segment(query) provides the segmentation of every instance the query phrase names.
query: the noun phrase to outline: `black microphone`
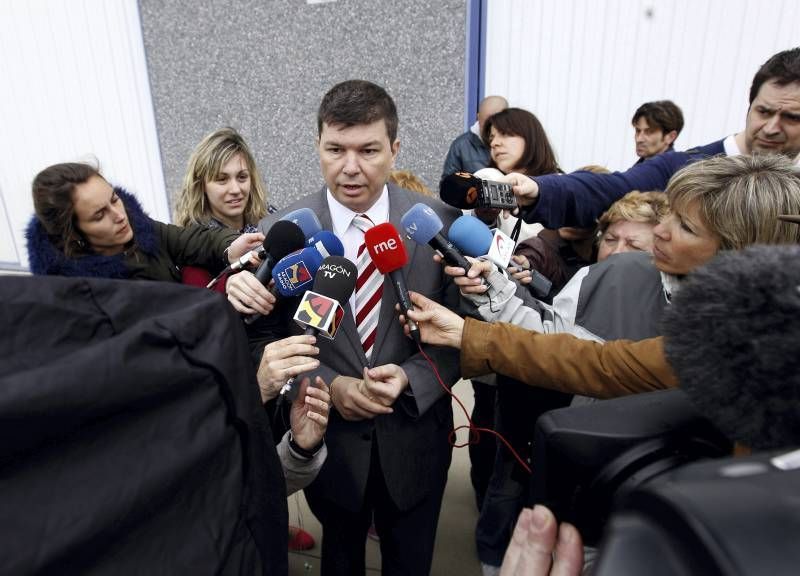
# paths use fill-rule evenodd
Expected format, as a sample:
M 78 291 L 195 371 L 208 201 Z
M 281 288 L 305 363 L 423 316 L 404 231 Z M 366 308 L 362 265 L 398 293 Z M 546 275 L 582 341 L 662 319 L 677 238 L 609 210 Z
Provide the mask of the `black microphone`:
M 330 256 L 325 258 L 316 273 L 312 289 L 305 293 L 293 318 L 304 330 L 305 335 L 318 335 L 331 339 L 335 337 L 344 314 L 344 309 L 355 287 L 358 274 L 356 266 L 349 260 L 341 256 Z M 297 392 L 293 385 L 300 375 L 289 379 L 281 389 L 280 395 L 288 400 L 292 401 L 296 398 Z
M 405 213 L 401 220 L 401 224 L 407 236 L 419 244 L 427 244 L 439 252 L 448 265 L 462 268 L 467 272 L 472 265 L 451 242 L 441 234 L 443 227 L 442 221 L 433 209 L 422 203 L 417 203 Z
M 698 410 L 732 440 L 759 450 L 777 449 L 800 443 L 800 355 L 798 351 L 800 330 L 800 245 L 776 246 L 750 246 L 742 250 L 721 251 L 711 262 L 688 275 L 662 317 L 665 340 L 665 354 L 684 391 Z
M 466 172 L 457 172 L 443 178 L 440 184 L 440 197 L 446 203 L 457 208 L 466 209 L 482 208 L 510 210 L 517 208 L 517 202 L 511 185 L 483 179 Z
M 254 275 L 263 285 L 267 286 L 271 278 L 273 268 L 276 263 L 289 254 L 304 247 L 305 243 L 305 236 L 299 226 L 291 222 L 279 220 L 268 231 L 263 245 L 266 251 L 266 256 Z M 245 317 L 244 323 L 250 325 L 262 315 L 257 313 Z

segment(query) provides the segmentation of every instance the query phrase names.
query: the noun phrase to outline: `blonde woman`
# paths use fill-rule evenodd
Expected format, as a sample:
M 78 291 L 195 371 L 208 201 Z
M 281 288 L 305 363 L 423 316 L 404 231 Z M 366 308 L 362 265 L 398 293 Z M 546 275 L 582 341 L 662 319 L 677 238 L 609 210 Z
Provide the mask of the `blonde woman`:
M 632 191 L 614 203 L 598 220 L 597 242 L 598 246 L 597 262 L 602 261 L 613 254 L 635 251 L 652 252 L 654 237 L 653 229 L 669 212 L 668 196 L 663 192 L 656 191 L 646 192 Z

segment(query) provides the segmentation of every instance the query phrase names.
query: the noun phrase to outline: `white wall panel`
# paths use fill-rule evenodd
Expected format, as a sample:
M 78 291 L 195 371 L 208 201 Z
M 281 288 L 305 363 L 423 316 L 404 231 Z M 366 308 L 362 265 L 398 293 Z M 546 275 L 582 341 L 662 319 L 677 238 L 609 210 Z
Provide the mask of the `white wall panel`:
M 642 102 L 670 98 L 683 109 L 686 125 L 675 146 L 679 149 L 705 144 L 743 129 L 750 83 L 756 70 L 772 53 L 800 45 L 800 4 L 794 0 L 775 0 L 767 3 L 750 0 L 648 0 L 492 0 L 488 2 L 485 94 L 504 94 L 513 106 L 525 108 L 537 115 L 545 127 L 564 170 L 570 171 L 587 164 L 601 164 L 613 169 L 625 169 L 636 161 L 630 117 Z
M 96 160 L 107 179 L 135 193 L 152 217 L 166 221 L 169 215 L 143 47 L 137 2 L 133 0 L 0 0 L 0 76 L 4 84 L 0 92 L 0 269 L 27 269 L 23 232 L 33 210 L 30 189 L 31 181 L 38 171 L 52 163 L 80 160 Z

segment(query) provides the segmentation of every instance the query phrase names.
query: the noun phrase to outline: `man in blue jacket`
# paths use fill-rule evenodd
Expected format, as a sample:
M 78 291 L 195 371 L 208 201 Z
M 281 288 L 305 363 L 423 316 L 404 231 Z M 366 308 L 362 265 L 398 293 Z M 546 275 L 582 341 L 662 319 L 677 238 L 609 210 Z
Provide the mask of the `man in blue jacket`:
M 592 227 L 597 219 L 612 203 L 632 190 L 663 190 L 672 175 L 690 162 L 718 154 L 781 153 L 796 161 L 800 155 L 800 47 L 781 52 L 773 56 L 758 70 L 751 85 L 745 130 L 712 143 L 683 152 L 667 152 L 656 156 L 623 172 L 604 174 L 580 171 L 565 175 L 538 176 L 532 179 L 520 174 L 509 174 L 503 180 L 513 184 L 523 219 L 530 223 L 538 222 L 551 229 L 567 226 Z
M 477 120 L 468 131 L 457 137 L 451 144 L 444 163 L 442 178 L 459 171 L 473 173 L 490 165 L 490 151 L 481 138 L 483 123 L 491 116 L 507 108 L 508 104 L 507 100 L 501 96 L 488 96 L 481 101 L 478 112 Z

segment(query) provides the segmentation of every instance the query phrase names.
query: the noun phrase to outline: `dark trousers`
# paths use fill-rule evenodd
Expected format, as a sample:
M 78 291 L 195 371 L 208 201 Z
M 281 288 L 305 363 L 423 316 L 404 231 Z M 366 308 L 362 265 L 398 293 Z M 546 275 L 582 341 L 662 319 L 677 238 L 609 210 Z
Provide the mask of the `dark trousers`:
M 468 448 L 470 461 L 470 478 L 475 493 L 477 508 L 481 510 L 486 492 L 493 472 L 497 445 L 496 439 L 493 435 L 482 433 L 479 443 L 470 444 Z M 495 395 L 495 386 L 476 380 L 471 380 L 474 393 L 474 404 L 471 416 L 471 420 L 476 427 L 494 429 Z
M 365 547 L 368 529 L 374 520 L 380 543 L 382 563 L 381 572 L 384 576 L 423 576 L 430 573 L 439 514 L 446 481 L 446 469 L 439 488 L 411 509 L 402 511 L 395 506 L 387 490 L 382 471 L 376 443 L 373 437 L 370 471 L 363 507 L 357 512 L 337 506 L 335 502 L 313 497 L 306 491 L 309 507 L 323 526 L 321 576 L 357 576 L 365 574 Z

